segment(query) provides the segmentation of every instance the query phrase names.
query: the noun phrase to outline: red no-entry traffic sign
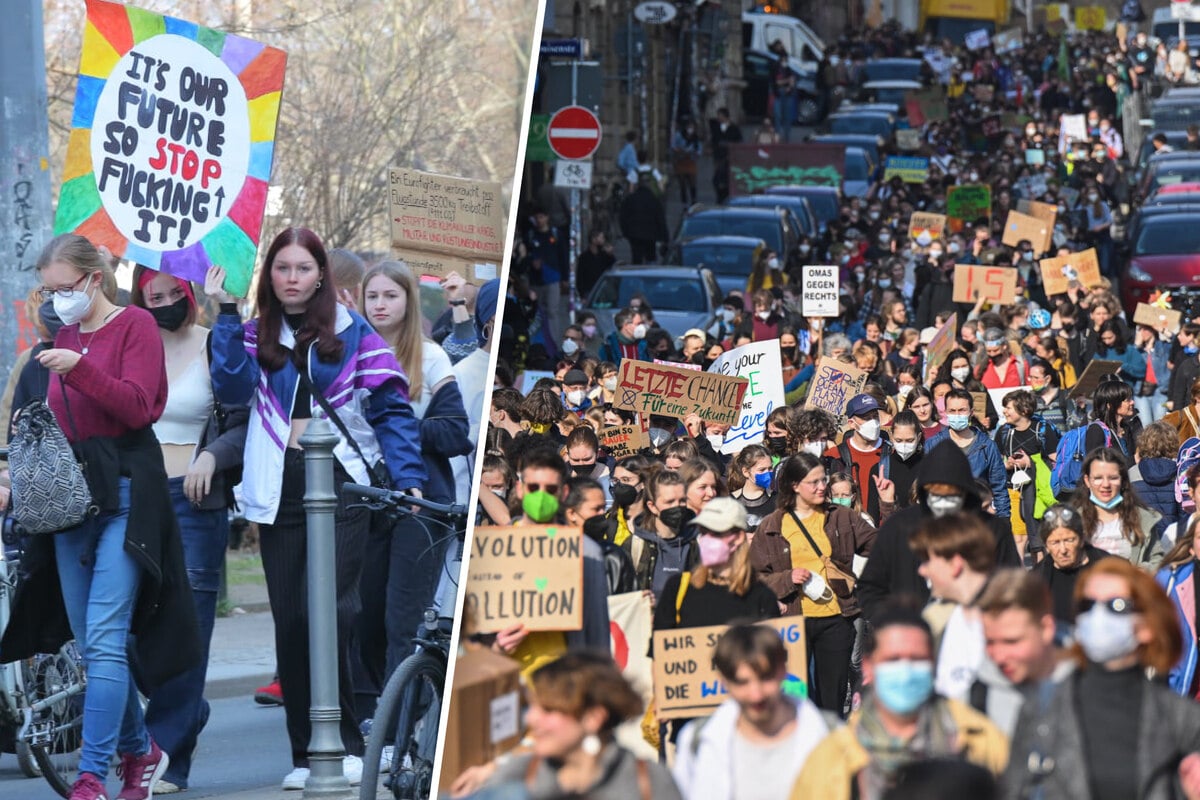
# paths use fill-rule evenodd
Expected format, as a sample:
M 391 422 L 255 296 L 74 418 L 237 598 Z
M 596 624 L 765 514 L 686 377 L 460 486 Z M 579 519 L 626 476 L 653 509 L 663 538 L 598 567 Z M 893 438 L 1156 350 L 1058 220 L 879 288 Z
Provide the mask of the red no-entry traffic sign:
M 598 147 L 601 137 L 601 126 L 597 117 L 587 108 L 580 106 L 569 106 L 561 109 L 551 118 L 547 131 L 547 139 L 551 148 L 560 158 L 572 160 L 586 159 L 593 154 Z

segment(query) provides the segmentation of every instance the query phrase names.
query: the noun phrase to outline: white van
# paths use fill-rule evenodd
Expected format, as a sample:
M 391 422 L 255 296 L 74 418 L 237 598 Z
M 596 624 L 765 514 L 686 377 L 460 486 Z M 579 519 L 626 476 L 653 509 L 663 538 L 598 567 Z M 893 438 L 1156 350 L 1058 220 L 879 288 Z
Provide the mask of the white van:
M 758 11 L 747 11 L 742 13 L 743 31 L 743 50 L 748 51 L 768 52 L 770 45 L 777 40 L 782 42 L 787 51 L 789 64 L 794 70 L 815 73 L 826 47 L 823 41 L 801 20 L 788 15 Z

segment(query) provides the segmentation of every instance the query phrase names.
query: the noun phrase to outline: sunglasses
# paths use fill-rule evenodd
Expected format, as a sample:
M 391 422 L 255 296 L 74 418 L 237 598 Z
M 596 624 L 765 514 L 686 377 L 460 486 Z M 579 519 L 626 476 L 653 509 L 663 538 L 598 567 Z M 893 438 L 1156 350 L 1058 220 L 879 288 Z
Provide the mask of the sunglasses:
M 559 491 L 560 487 L 558 484 L 549 484 L 527 483 L 525 485 L 527 492 L 535 492 L 542 490 L 552 495 L 557 495 Z
M 1120 615 L 1127 615 L 1137 613 L 1138 610 L 1131 600 L 1127 598 L 1114 598 L 1107 600 L 1096 600 L 1084 597 L 1080 599 L 1075 606 L 1078 614 L 1086 613 L 1098 604 L 1103 606 L 1113 613 Z

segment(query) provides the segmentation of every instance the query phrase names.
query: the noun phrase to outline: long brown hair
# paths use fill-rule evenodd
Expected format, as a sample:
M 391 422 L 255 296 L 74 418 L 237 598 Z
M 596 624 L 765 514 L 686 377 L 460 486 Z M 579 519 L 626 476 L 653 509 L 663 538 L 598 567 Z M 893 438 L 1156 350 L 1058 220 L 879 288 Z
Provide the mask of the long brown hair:
M 750 541 L 746 537 L 731 556 L 728 584 L 729 591 L 740 597 L 744 597 L 754 584 L 756 579 L 755 572 L 750 560 Z M 703 588 L 709 580 L 713 577 L 708 566 L 700 565 L 693 570 L 691 583 L 697 588 Z
M 1077 604 L 1082 600 L 1087 581 L 1094 575 L 1108 575 L 1123 579 L 1128 587 L 1134 607 L 1152 630 L 1153 635 L 1149 644 L 1139 644 L 1137 650 L 1140 666 L 1151 669 L 1158 675 L 1166 675 L 1178 661 L 1182 652 L 1182 636 L 1178 618 L 1171 600 L 1152 576 L 1122 558 L 1104 558 L 1093 563 L 1076 583 L 1073 597 Z M 1082 667 L 1087 665 L 1081 646 L 1075 644 L 1075 657 Z
M 1082 466 L 1081 477 L 1073 502 L 1083 518 L 1086 541 L 1090 543 L 1099 522 L 1095 506 L 1090 499 L 1090 491 L 1083 479 L 1090 476 L 1090 467 L 1097 462 L 1114 464 L 1118 466 L 1121 478 L 1120 492 L 1124 497 L 1119 509 L 1119 517 L 1121 522 L 1122 534 L 1135 547 L 1141 547 L 1150 531 L 1141 531 L 1141 518 L 1140 511 L 1144 506 L 1131 486 L 1125 459 L 1121 452 L 1113 448 L 1097 448 L 1088 455 Z
M 327 363 L 340 362 L 344 352 L 344 344 L 335 332 L 337 313 L 336 287 L 329 273 L 327 253 L 319 237 L 309 229 L 295 227 L 286 229 L 275 237 L 265 254 L 263 272 L 259 280 L 256 300 L 258 311 L 258 337 L 257 360 L 265 368 L 272 371 L 281 369 L 290 356 L 279 342 L 284 313 L 281 301 L 275 294 L 270 276 L 278 253 L 288 245 L 297 245 L 308 251 L 318 266 L 319 274 L 318 287 L 307 305 L 303 323 L 296 333 L 295 358 L 300 362 L 310 346 L 315 345 L 319 361 Z
M 366 293 L 369 282 L 377 276 L 382 276 L 396 284 L 406 295 L 405 317 L 401 324 L 394 348 L 394 354 L 408 376 L 410 397 L 417 398 L 421 395 L 423 380 L 423 338 L 418 281 L 406 264 L 399 261 L 384 261 L 371 268 L 361 282 L 364 311 L 366 307 Z

